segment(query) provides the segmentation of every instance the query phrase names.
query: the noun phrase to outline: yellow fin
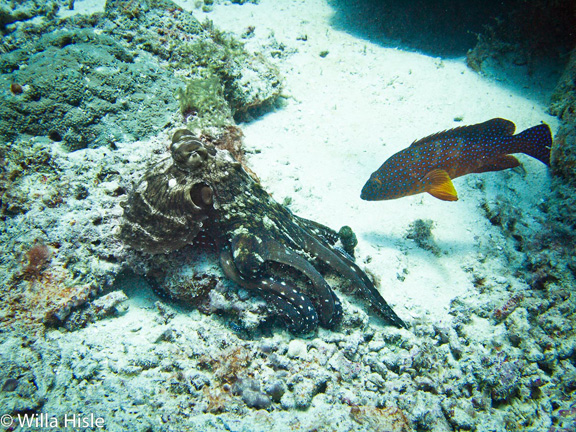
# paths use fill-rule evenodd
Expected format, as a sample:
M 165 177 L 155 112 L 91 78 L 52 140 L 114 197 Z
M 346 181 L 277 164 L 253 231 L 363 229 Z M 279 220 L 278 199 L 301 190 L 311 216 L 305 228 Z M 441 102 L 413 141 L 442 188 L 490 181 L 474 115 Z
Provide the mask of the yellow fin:
M 458 200 L 457 194 L 449 175 L 445 170 L 435 169 L 424 176 L 423 181 L 425 184 L 425 191 L 437 198 L 446 201 L 454 201 Z

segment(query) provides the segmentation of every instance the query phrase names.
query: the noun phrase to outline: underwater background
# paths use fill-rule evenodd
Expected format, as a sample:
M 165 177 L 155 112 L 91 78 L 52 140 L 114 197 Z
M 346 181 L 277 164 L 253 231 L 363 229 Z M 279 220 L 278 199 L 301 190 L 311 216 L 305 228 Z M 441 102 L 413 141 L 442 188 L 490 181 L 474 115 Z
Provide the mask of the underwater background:
M 451 1 L 237 0 L 53 0 L 0 1 L 0 430 L 219 431 L 559 431 L 576 429 L 575 249 L 576 207 L 576 3 L 564 0 Z M 452 181 L 460 200 L 448 203 L 425 193 L 384 201 L 360 200 L 363 184 L 388 158 L 430 134 L 495 118 L 514 121 L 517 133 L 545 122 L 553 134 L 550 166 L 521 153 L 515 168 L 465 175 Z

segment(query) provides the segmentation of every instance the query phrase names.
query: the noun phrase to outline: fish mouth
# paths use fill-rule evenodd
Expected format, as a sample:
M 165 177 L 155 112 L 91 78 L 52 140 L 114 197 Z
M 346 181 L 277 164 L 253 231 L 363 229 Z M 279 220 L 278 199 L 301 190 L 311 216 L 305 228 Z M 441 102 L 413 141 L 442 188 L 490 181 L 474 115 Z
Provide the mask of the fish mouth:
M 364 186 L 361 191 L 360 197 L 362 200 L 369 201 L 373 201 L 377 200 L 377 195 L 374 190 L 375 186 L 374 182 L 368 181 Z

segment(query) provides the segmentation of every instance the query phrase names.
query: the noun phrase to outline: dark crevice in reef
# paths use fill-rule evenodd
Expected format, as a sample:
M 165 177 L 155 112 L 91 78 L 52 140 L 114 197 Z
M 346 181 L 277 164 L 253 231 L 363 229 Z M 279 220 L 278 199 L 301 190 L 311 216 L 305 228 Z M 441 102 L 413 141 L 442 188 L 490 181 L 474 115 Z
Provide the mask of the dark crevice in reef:
M 568 60 L 568 55 L 576 40 L 576 3 L 570 0 L 537 0 L 528 2 L 524 0 L 472 0 L 464 2 L 455 2 L 447 0 L 412 0 L 405 2 L 386 0 L 350 1 L 345 0 L 328 0 L 335 13 L 331 23 L 335 28 L 382 45 L 421 52 L 428 55 L 450 58 L 467 56 L 468 66 L 479 72 L 485 72 L 489 69 L 498 68 L 498 78 L 517 79 L 518 72 L 541 81 L 541 75 L 554 84 Z
M 494 18 L 504 13 L 506 9 L 503 3 L 499 1 L 474 0 L 463 2 L 456 2 L 448 0 L 413 0 L 405 2 L 386 0 L 353 1 L 345 0 L 330 0 L 329 2 L 336 12 L 332 21 L 333 26 L 340 30 L 347 31 L 357 36 L 389 46 L 420 51 L 435 56 L 456 57 L 465 55 L 476 43 L 476 34 L 482 31 L 483 27 L 494 22 Z
M 574 2 L 567 0 L 540 0 L 529 2 L 522 0 L 472 0 L 464 2 L 455 2 L 448 0 L 413 0 L 405 2 L 385 0 L 352 1 L 344 0 L 328 0 L 335 12 L 332 23 L 335 28 L 346 31 L 363 38 L 386 45 L 421 51 L 427 54 L 448 57 L 456 57 L 464 55 L 477 44 L 479 36 L 487 36 L 496 32 L 499 39 L 520 44 L 532 49 L 535 55 L 549 55 L 558 49 L 565 51 L 570 49 L 575 39 L 574 27 L 576 20 Z

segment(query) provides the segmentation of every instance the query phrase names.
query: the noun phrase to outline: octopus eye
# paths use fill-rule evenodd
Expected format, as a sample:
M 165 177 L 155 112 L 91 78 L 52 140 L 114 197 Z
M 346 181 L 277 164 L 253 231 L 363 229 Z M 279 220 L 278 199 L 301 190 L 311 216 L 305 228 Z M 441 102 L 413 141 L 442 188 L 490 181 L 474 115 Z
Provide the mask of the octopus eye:
M 184 137 L 193 137 L 193 136 L 192 132 L 187 129 L 180 129 L 175 132 L 172 139 L 172 143 L 173 145 L 177 143 Z
M 190 197 L 192 201 L 196 206 L 204 209 L 212 206 L 213 202 L 213 192 L 212 188 L 207 185 L 203 183 L 195 184 L 190 191 Z
M 201 142 L 187 137 L 179 142 L 172 145 L 171 149 L 173 158 L 176 165 L 183 169 L 192 169 L 201 165 L 208 157 L 208 152 Z
M 210 187 L 206 186 L 205 186 L 201 189 L 200 194 L 202 199 L 204 203 L 208 205 L 212 205 L 213 203 L 213 191 Z

